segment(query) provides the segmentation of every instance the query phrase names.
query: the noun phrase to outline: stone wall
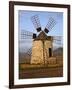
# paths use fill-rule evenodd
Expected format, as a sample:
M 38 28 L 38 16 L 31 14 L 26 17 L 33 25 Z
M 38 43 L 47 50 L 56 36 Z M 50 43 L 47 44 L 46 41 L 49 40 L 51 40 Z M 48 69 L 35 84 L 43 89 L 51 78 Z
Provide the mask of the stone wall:
M 53 49 L 52 48 L 52 41 L 45 40 L 44 45 L 44 51 L 45 61 L 45 65 L 48 61 L 49 57 L 49 48 Z
M 35 40 L 37 41 L 33 41 L 33 45 L 31 59 L 31 64 L 48 64 L 51 63 L 51 60 L 53 64 L 54 63 L 56 63 L 56 58 L 52 57 L 53 58 L 49 57 L 49 48 L 53 49 L 52 48 L 52 41 L 45 40 L 43 45 L 43 42 L 40 40 Z M 53 57 L 53 53 L 52 51 L 52 55 Z M 52 59 L 53 59 L 54 60 L 52 60 Z M 48 62 L 49 62 L 49 63 L 48 63 Z
M 39 41 L 33 41 L 32 53 L 31 58 L 31 64 L 44 64 L 43 55 L 43 44 L 41 40 L 37 40 Z

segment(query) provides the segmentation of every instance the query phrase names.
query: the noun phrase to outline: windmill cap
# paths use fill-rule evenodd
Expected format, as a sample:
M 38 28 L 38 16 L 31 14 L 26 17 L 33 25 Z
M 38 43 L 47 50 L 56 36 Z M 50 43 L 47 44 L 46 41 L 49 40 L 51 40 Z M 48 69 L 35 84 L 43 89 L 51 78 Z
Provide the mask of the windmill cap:
M 35 40 L 52 40 L 52 37 L 51 36 L 47 36 L 44 32 L 45 31 L 41 31 L 40 33 Z

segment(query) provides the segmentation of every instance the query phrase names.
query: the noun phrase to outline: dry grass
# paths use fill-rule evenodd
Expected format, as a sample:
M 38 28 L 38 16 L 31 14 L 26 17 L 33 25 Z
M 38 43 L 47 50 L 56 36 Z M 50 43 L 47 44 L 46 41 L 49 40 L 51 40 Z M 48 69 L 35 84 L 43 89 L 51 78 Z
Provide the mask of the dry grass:
M 63 66 L 59 65 L 60 64 L 46 66 L 38 65 L 23 65 L 23 63 L 20 67 L 19 73 L 19 77 L 20 79 L 33 78 L 41 78 L 45 77 L 43 78 L 48 77 L 62 77 L 63 75 Z
M 26 69 L 30 68 L 28 69 L 40 68 L 46 68 L 44 67 L 48 68 L 59 67 L 63 65 L 61 64 L 56 64 L 44 65 L 39 65 L 27 64 L 20 64 L 20 69 Z

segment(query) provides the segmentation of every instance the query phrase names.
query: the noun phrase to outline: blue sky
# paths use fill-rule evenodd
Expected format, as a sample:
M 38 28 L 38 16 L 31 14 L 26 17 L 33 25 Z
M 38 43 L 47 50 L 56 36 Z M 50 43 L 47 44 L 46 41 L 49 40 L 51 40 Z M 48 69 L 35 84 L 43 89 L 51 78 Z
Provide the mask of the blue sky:
M 39 17 L 42 30 L 44 30 L 45 27 L 50 17 L 52 17 L 56 22 L 56 24 L 51 30 L 48 34 L 50 36 L 63 36 L 63 13 L 61 12 L 51 12 L 37 11 L 31 11 L 19 10 L 18 15 L 19 19 L 18 17 L 18 23 L 19 31 L 21 31 L 22 29 L 22 31 L 26 30 L 34 33 L 38 33 L 37 32 L 31 20 L 31 17 L 35 15 L 38 15 Z M 24 43 L 20 43 L 19 46 L 20 50 L 23 51 L 24 51 L 24 48 L 28 47 L 28 48 L 32 47 L 32 40 L 25 40 Z
M 19 10 L 19 30 L 28 30 L 26 31 L 36 32 L 36 30 L 31 20 L 31 17 L 35 15 L 38 15 L 39 17 L 42 29 L 43 31 L 50 17 L 54 18 L 54 19 L 57 23 L 48 34 L 48 35 L 55 36 L 62 36 L 63 34 L 63 13 L 61 12 L 46 12 L 42 11 L 44 12 L 40 11 L 29 11 Z

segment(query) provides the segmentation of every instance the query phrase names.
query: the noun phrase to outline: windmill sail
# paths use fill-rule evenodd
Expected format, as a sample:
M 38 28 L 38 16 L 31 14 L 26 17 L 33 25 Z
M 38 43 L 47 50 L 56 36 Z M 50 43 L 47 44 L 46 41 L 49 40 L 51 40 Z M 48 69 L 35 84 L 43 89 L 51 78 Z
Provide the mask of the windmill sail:
M 32 32 L 24 30 L 21 30 L 19 34 L 19 42 L 24 43 L 22 42 L 32 41 L 35 37 L 37 35 Z M 33 37 L 34 37 L 34 38 L 33 39 Z
M 20 40 L 29 39 L 31 39 L 36 38 L 36 34 L 32 32 L 24 30 L 21 30 L 20 35 Z
M 51 29 L 55 26 L 56 22 L 52 17 L 50 18 L 49 19 L 49 20 L 44 30 L 46 34 L 47 33 L 50 31 L 51 31 Z
M 19 34 L 19 48 L 21 53 L 24 53 L 25 56 L 23 57 L 26 58 L 28 58 L 31 54 L 32 48 L 33 35 L 33 33 L 29 31 L 23 30 L 21 30 Z M 28 57 L 27 57 L 27 56 L 28 56 Z
M 54 36 L 53 39 L 53 43 L 60 45 L 63 45 L 63 37 L 61 36 Z
M 35 28 L 36 28 L 37 32 L 40 32 L 41 31 L 41 27 L 40 22 L 38 15 L 35 15 L 31 17 L 31 19 Z

